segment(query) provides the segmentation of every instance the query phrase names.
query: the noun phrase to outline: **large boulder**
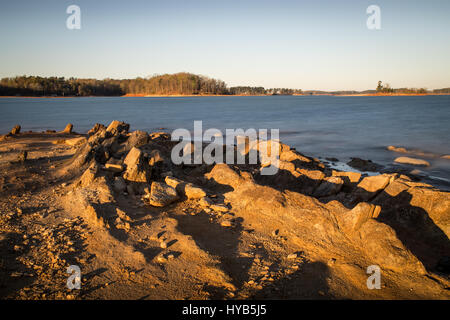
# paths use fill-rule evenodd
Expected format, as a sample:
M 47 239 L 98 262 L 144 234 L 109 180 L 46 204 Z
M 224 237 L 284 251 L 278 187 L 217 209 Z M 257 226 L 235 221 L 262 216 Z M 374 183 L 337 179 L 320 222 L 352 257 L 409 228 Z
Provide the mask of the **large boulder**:
M 153 206 L 159 207 L 163 207 L 168 205 L 178 200 L 179 198 L 176 190 L 170 186 L 164 183 L 157 182 L 153 182 L 151 186 L 150 194 L 148 198 L 149 198 L 149 203 Z
M 133 147 L 126 156 L 124 160 L 124 165 L 126 165 L 126 170 L 123 176 L 128 181 L 145 183 L 149 182 L 151 174 L 151 169 L 148 164 L 145 160 L 143 153 L 140 149 Z

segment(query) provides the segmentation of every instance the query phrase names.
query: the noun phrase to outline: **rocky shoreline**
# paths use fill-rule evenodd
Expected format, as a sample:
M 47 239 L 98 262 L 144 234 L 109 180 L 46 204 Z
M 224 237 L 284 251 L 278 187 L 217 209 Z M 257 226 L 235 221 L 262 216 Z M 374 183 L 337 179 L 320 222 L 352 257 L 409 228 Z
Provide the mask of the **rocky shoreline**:
M 0 139 L 0 201 L 1 259 L 0 297 L 14 299 L 282 299 L 449 299 L 450 247 L 450 194 L 420 181 L 413 175 L 396 172 L 387 172 L 370 176 L 355 172 L 335 170 L 319 159 L 308 157 L 282 143 L 277 144 L 280 153 L 279 172 L 272 176 L 261 175 L 261 164 L 226 165 L 222 164 L 174 165 L 170 159 L 171 151 L 175 144 L 165 132 L 130 131 L 130 124 L 114 120 L 108 127 L 98 123 L 86 134 L 76 134 L 70 124 L 61 132 L 21 133 L 19 125 Z M 66 270 L 69 265 L 79 265 L 83 273 L 81 290 L 71 291 L 66 288 Z M 372 265 L 380 266 L 382 276 L 382 289 L 368 290 L 366 268 Z M 355 157 L 348 165 L 377 171 L 378 165 Z

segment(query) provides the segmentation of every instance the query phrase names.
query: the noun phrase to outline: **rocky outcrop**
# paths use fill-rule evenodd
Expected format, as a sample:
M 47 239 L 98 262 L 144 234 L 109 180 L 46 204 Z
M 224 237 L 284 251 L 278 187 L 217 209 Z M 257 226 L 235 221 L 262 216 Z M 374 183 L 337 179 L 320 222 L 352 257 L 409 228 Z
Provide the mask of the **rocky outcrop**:
M 102 196 L 101 205 L 92 204 L 86 211 L 122 233 L 133 234 L 134 225 L 124 214 L 109 216 L 109 211 L 102 212 L 116 200 L 137 201 L 129 212 L 134 217 L 134 210 L 150 211 L 153 217 L 160 219 L 175 219 L 179 230 L 185 230 L 189 233 L 197 232 L 195 223 L 212 223 L 206 229 L 210 228 L 215 234 L 207 240 L 201 239 L 197 243 L 205 243 L 212 239 L 238 242 L 249 237 L 265 237 L 269 235 L 278 241 L 270 246 L 283 246 L 284 241 L 313 255 L 316 260 L 327 261 L 331 258 L 343 261 L 339 266 L 357 265 L 363 268 L 375 264 L 397 276 L 406 270 L 421 275 L 430 270 L 450 252 L 448 241 L 450 233 L 450 195 L 398 174 L 381 174 L 370 176 L 355 172 L 343 172 L 325 168 L 319 160 L 307 157 L 283 144 L 271 141 L 258 143 L 258 148 L 275 145 L 281 153 L 278 163 L 279 172 L 272 176 L 262 177 L 260 170 L 266 163 L 251 165 L 204 164 L 187 166 L 174 164 L 169 161 L 172 144 L 165 134 L 156 135 L 138 131 L 128 133 L 128 125 L 115 121 L 106 129 L 101 127 L 93 128 L 88 141 L 79 146 L 73 159 L 86 169 L 80 179 L 79 185 L 95 194 L 99 189 Z M 369 161 L 352 159 L 355 165 L 362 164 L 361 171 L 372 171 L 376 165 Z M 169 247 L 168 241 L 162 239 L 156 238 L 166 245 L 157 248 L 165 250 Z M 292 260 L 299 258 L 300 254 L 284 254 Z M 221 232 L 229 232 L 223 238 Z M 149 205 L 156 208 L 144 208 Z

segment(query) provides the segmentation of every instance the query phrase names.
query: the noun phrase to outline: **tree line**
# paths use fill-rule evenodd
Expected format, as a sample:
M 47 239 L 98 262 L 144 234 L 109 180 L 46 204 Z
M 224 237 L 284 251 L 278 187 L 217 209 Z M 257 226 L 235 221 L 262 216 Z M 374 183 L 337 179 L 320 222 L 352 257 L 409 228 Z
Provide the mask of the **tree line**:
M 243 95 L 292 94 L 301 93 L 302 90 L 282 88 L 266 89 L 263 87 L 248 87 L 241 86 L 228 88 L 225 82 L 220 80 L 214 79 L 208 77 L 182 72 L 182 73 L 158 75 L 146 78 L 125 79 L 121 80 L 109 79 L 100 80 L 94 79 L 84 79 L 57 77 L 21 76 L 9 78 L 4 78 L 0 80 L 0 96 L 110 96 L 133 95 Z
M 378 84 L 376 90 L 377 93 L 387 93 L 408 94 L 427 94 L 428 92 L 426 88 L 398 88 L 394 89 L 388 84 L 383 85 L 382 81 L 378 81 Z

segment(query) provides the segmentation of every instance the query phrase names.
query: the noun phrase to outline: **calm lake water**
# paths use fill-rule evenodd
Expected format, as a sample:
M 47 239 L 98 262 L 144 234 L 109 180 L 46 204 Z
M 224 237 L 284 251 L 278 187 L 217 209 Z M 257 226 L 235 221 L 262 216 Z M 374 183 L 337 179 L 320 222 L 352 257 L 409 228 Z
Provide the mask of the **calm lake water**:
M 304 154 L 319 157 L 335 157 L 344 163 L 351 157 L 358 157 L 386 165 L 391 164 L 398 154 L 386 150 L 386 146 L 393 145 L 413 149 L 418 149 L 438 154 L 450 154 L 450 96 L 386 97 L 287 96 L 273 96 L 269 97 L 204 97 L 160 98 L 119 98 L 113 97 L 91 98 L 52 98 L 48 99 L 12 98 L 0 98 L 0 133 L 7 133 L 16 124 L 20 124 L 23 131 L 62 130 L 68 122 L 73 123 L 75 132 L 86 132 L 97 122 L 107 125 L 112 120 L 122 120 L 131 124 L 131 128 L 152 131 L 162 128 L 169 132 L 177 128 L 193 129 L 193 120 L 203 120 L 203 129 L 214 128 L 222 129 L 275 128 L 280 129 L 280 137 L 283 142 L 295 147 Z M 430 175 L 450 180 L 450 160 L 427 159 L 433 165 L 425 171 Z

